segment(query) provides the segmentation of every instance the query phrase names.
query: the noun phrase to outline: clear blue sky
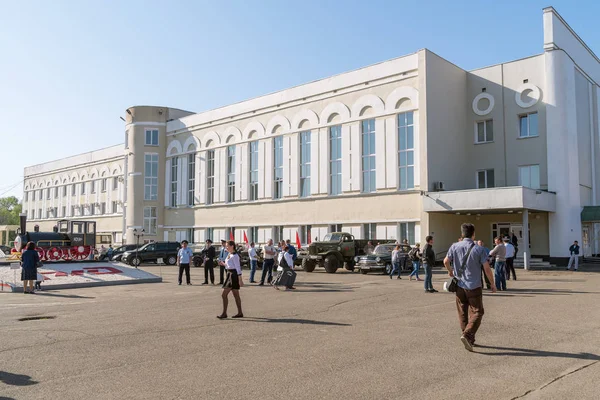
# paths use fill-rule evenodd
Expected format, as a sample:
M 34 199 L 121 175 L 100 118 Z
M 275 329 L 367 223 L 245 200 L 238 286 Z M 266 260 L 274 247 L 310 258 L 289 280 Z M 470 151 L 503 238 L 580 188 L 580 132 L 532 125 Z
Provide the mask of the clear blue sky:
M 339 0 L 171 1 L 94 1 L 90 0 L 24 1 L 0 0 L 0 126 L 2 170 L 0 184 L 0 197 L 12 194 L 22 197 L 22 185 L 8 189 L 22 180 L 23 167 L 121 143 L 124 138 L 124 124 L 118 117 L 131 105 L 163 105 L 199 112 L 257 96 L 428 48 L 465 69 L 472 69 L 540 53 L 543 49 L 542 7 L 553 5 L 596 54 L 600 52 L 600 35 L 598 29 L 600 2 L 588 0 L 422 1 Z

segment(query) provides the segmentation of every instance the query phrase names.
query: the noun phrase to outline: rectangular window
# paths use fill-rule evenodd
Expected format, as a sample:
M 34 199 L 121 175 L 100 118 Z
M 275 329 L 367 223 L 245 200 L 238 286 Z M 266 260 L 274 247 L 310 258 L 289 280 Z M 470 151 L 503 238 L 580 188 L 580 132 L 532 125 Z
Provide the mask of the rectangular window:
M 361 167 L 362 173 L 362 192 L 364 193 L 375 192 L 376 188 L 376 178 L 375 133 L 375 119 L 363 120 L 361 126 L 362 148 L 362 163 Z
M 399 190 L 414 189 L 414 129 L 413 112 L 412 112 L 398 114 L 398 138 L 399 148 L 398 152 L 399 166 Z
M 205 240 L 209 240 L 214 241 L 214 228 L 205 228 Z
M 206 165 L 207 175 L 207 180 L 206 184 L 207 188 L 206 197 L 206 204 L 208 205 L 213 204 L 214 200 L 215 178 L 215 154 L 214 150 L 208 150 L 206 154 L 207 154 L 206 160 L 207 166 Z
M 86 182 L 82 182 L 81 185 L 81 194 L 84 195 L 86 191 Z
M 328 232 L 331 233 L 338 232 L 342 232 L 342 224 L 330 224 L 329 227 Z
M 46 199 L 49 200 L 51 199 L 51 188 L 47 188 L 46 191 Z
M 42 209 L 40 209 L 42 208 L 38 209 L 38 219 L 42 219 L 43 218 Z
M 28 198 L 28 192 L 24 192 L 24 196 L 23 201 L 26 202 Z
M 400 223 L 399 226 L 400 231 L 399 234 L 400 241 L 407 240 L 409 244 L 415 244 L 415 227 L 416 223 L 414 222 L 408 222 L 404 223 Z
M 226 228 L 226 240 L 235 240 L 235 234 L 236 228 L 234 227 L 229 227 L 231 228 Z
M 91 188 L 90 192 L 93 193 L 97 192 L 96 191 L 96 181 L 94 180 L 93 179 L 90 183 Z
M 273 199 L 281 199 L 283 196 L 283 136 L 278 136 L 274 138 L 274 176 Z
M 96 204 L 91 204 L 89 208 L 90 212 L 89 210 L 90 215 L 95 215 L 96 213 Z
M 312 242 L 311 232 L 312 226 L 310 225 L 304 225 L 299 227 L 299 235 L 301 244 L 307 245 L 311 242 Z
M 35 201 L 35 191 L 31 191 L 30 194 L 31 192 L 31 201 Z
M 74 183 L 72 183 L 71 188 L 71 195 L 74 196 L 76 195 L 76 184 Z
M 254 141 L 249 143 L 249 156 L 250 160 L 249 171 L 249 183 L 250 181 L 249 187 L 250 191 L 249 196 L 249 200 L 252 201 L 258 200 L 258 178 L 259 174 L 258 167 L 258 153 L 259 141 Z
M 102 202 L 104 203 L 101 203 L 100 208 L 100 214 L 104 215 L 105 213 L 106 215 L 106 202 Z
M 101 192 L 106 192 L 107 188 L 107 180 L 106 178 L 102 178 L 101 183 Z
M 145 132 L 145 145 L 148 146 L 158 146 L 159 143 L 158 138 L 158 130 L 156 129 L 146 129 Z
M 538 130 L 538 112 L 528 114 L 519 116 L 520 128 L 519 137 L 523 138 L 528 137 L 535 137 L 539 135 Z
M 144 200 L 157 200 L 158 186 L 158 154 L 152 153 L 148 153 L 144 155 L 145 164 L 144 162 Z
M 252 227 L 249 227 L 248 232 L 248 238 L 249 242 L 253 242 L 257 243 L 258 241 L 259 236 L 258 235 L 258 229 L 260 229 L 256 226 Z
M 311 131 L 300 132 L 300 197 L 306 197 L 310 196 L 311 166 Z
M 113 214 L 118 212 L 118 206 L 117 201 L 112 201 L 112 212 Z
M 481 170 L 477 171 L 477 181 L 476 181 L 478 190 L 479 189 L 486 188 L 493 188 L 495 187 L 494 176 L 494 171 L 493 169 L 490 169 L 486 170 Z
M 235 201 L 235 145 L 231 145 L 227 147 L 227 202 L 231 203 Z
M 43 200 L 43 191 L 41 188 L 38 192 L 38 198 L 39 200 Z
M 342 150 L 341 125 L 329 127 L 330 150 L 329 153 L 330 187 L 330 195 L 338 195 L 342 193 Z
M 59 188 L 57 185 L 54 189 L 54 198 L 57 199 L 59 195 Z
M 118 177 L 113 177 L 113 190 L 117 190 L 118 188 Z
M 62 195 L 63 197 L 67 197 L 67 191 L 68 193 L 67 186 L 68 185 L 64 185 L 62 188 L 63 190 L 61 191 L 63 191 Z
M 376 237 L 376 224 L 374 223 L 370 223 L 366 224 L 363 224 L 363 238 L 366 239 L 375 239 Z
M 480 121 L 476 122 L 475 127 L 475 143 L 484 143 L 493 142 L 494 139 L 493 134 L 493 119 L 488 119 L 490 120 Z
M 75 216 L 75 206 L 71 206 L 71 212 L 70 216 L 72 217 Z
M 521 186 L 528 187 L 534 189 L 540 189 L 540 176 L 539 165 L 531 165 L 527 166 L 519 166 L 519 185 Z
M 67 216 L 66 213 L 67 212 L 66 209 L 67 209 L 66 206 L 62 206 L 62 212 L 61 217 L 63 217 L 63 218 Z
M 284 227 L 282 226 L 274 226 L 272 230 L 272 234 L 274 243 L 276 244 L 283 240 L 284 240 Z
M 195 160 L 196 154 L 194 153 L 188 155 L 188 181 L 187 190 L 188 194 L 187 199 L 187 204 L 192 207 L 195 203 L 195 176 L 196 172 L 195 165 Z
M 170 207 L 177 207 L 178 195 L 178 157 L 174 157 L 171 159 L 170 192 Z
M 144 224 L 143 228 L 147 234 L 152 235 L 156 235 L 157 227 L 157 207 L 144 207 Z

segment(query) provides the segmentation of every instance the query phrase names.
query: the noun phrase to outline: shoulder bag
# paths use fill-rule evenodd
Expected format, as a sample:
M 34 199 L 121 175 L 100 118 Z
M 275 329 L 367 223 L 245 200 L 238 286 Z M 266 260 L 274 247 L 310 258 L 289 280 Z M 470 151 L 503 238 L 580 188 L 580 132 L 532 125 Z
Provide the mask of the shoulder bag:
M 466 264 L 468 260 L 470 254 L 472 250 L 476 243 L 472 243 L 464 257 L 463 257 L 461 266 L 460 270 L 457 271 L 458 275 L 458 277 L 461 277 L 464 272 L 466 268 Z M 450 292 L 456 292 L 457 290 L 459 279 L 455 276 L 447 280 L 446 285 L 445 285 L 449 293 Z

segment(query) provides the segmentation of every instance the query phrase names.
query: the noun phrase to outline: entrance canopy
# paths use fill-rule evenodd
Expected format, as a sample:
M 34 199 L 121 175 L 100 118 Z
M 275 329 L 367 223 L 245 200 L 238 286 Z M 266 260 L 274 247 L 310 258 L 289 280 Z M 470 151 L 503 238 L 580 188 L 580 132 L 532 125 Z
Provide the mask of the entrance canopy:
M 581 222 L 600 222 L 600 206 L 584 206 L 582 211 L 581 214 Z
M 469 212 L 485 213 L 494 212 L 505 212 L 521 210 L 525 210 L 543 212 L 556 212 L 556 198 L 555 194 L 539 190 L 536 190 L 524 187 L 501 187 L 497 188 L 466 190 L 435 192 L 424 192 L 423 197 L 423 208 L 425 212 L 439 212 L 446 213 Z

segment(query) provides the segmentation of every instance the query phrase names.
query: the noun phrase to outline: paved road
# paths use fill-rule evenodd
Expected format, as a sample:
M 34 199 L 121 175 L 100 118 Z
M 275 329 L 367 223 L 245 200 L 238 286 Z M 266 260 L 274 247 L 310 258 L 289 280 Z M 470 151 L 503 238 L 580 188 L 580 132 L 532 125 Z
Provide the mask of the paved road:
M 486 315 L 478 336 L 477 354 L 466 352 L 461 344 L 453 296 L 447 293 L 424 294 L 420 282 L 398 281 L 379 275 L 364 275 L 341 272 L 331 275 L 318 270 L 311 274 L 299 272 L 297 292 L 278 292 L 269 287 L 246 287 L 241 290 L 247 319 L 219 321 L 215 317 L 220 311 L 219 287 L 177 286 L 174 267 L 144 267 L 164 277 L 164 283 L 53 291 L 38 295 L 0 294 L 0 398 L 29 399 L 457 399 L 534 399 L 597 399 L 600 370 L 600 274 L 580 272 L 519 272 L 519 282 L 509 281 L 509 292 L 485 296 Z M 437 271 L 433 283 L 439 288 L 445 275 Z M 200 283 L 200 269 L 192 269 L 194 283 Z M 55 319 L 18 321 L 27 317 L 51 317 Z

